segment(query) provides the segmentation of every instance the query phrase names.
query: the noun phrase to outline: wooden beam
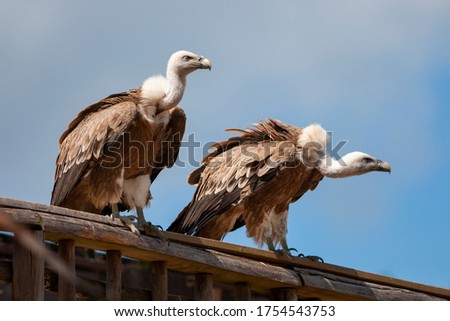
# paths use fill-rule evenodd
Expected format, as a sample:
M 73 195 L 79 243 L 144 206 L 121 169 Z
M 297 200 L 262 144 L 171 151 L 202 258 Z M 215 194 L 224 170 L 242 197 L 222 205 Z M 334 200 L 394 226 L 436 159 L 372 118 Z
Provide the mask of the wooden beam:
M 122 277 L 121 272 L 122 274 L 122 269 L 121 252 L 116 250 L 108 250 L 106 253 L 106 300 L 113 301 L 117 301 L 121 300 Z
M 245 282 L 239 282 L 234 284 L 234 292 L 235 300 L 238 301 L 247 301 L 251 300 L 251 287 L 249 283 Z
M 320 292 L 326 296 L 340 295 L 340 290 L 348 298 L 353 297 L 344 288 L 337 285 L 339 281 L 333 281 L 336 285 L 324 290 L 326 282 L 321 284 L 317 279 L 330 280 L 323 275 L 328 274 L 350 280 L 361 282 L 360 287 L 383 286 L 405 290 L 420 297 L 450 299 L 450 290 L 392 278 L 329 264 L 315 262 L 305 259 L 283 256 L 267 251 L 206 239 L 167 232 L 163 233 L 172 241 L 170 246 L 161 246 L 159 240 L 145 236 L 138 237 L 127 230 L 117 221 L 112 223 L 109 219 L 101 216 L 47 205 L 8 199 L 0 198 L 1 211 L 9 214 L 22 223 L 37 224 L 43 223 L 46 227 L 46 239 L 54 241 L 69 237 L 74 239 L 76 245 L 101 250 L 120 250 L 124 256 L 146 261 L 167 261 L 168 268 L 185 273 L 211 273 L 214 279 L 225 283 L 248 282 L 254 291 L 268 293 L 271 288 L 296 287 L 298 296 L 307 297 Z M 314 271 L 319 274 L 314 277 L 302 274 L 306 271 L 294 271 L 293 268 Z M 366 293 L 370 291 L 352 293 L 360 299 L 367 299 Z M 306 284 L 302 277 L 315 279 L 315 284 Z
M 213 279 L 212 274 L 208 273 L 199 273 L 195 275 L 195 278 L 194 300 L 199 301 L 212 301 L 213 299 Z
M 152 263 L 152 300 L 157 301 L 168 301 L 168 278 L 167 261 L 156 261 Z
M 70 239 L 64 239 L 59 241 L 58 252 L 59 252 L 59 256 L 66 264 L 69 272 L 72 274 L 73 278 L 72 280 L 68 280 L 61 275 L 58 275 L 58 300 L 67 301 L 71 301 L 76 299 L 75 292 L 75 284 L 71 281 L 75 279 L 75 244 L 74 240 Z
M 77 290 L 77 294 L 81 299 L 88 300 L 106 300 L 105 294 L 106 292 L 106 285 L 103 280 L 93 279 L 91 275 L 89 278 L 85 277 L 78 277 L 78 281 L 82 282 L 84 286 Z M 127 286 L 122 286 L 122 300 L 131 301 L 141 300 L 142 301 L 147 301 L 151 300 L 151 292 L 147 289 L 135 288 Z M 6 260 L 0 259 L 0 284 L 11 283 L 13 270 L 12 266 L 12 262 Z M 45 291 L 56 293 L 58 292 L 58 276 L 52 269 L 45 269 Z M 88 291 L 85 290 L 89 287 Z
M 422 300 L 427 301 L 442 299 L 441 298 L 429 295 L 424 293 L 368 282 L 345 277 L 329 273 L 320 272 L 309 269 L 302 269 L 296 268 L 303 281 L 304 285 L 298 290 L 298 294 L 302 299 L 311 300 L 372 300 L 389 301 L 393 300 L 414 301 Z
M 29 300 L 44 300 L 44 277 L 45 265 L 44 259 L 25 247 L 15 238 L 14 246 L 13 265 L 12 290 L 12 296 L 13 300 L 18 300 L 22 301 Z M 39 225 L 33 225 L 31 233 L 37 242 L 44 244 L 44 233 Z
M 348 277 L 360 280 L 417 291 L 445 298 L 450 300 L 450 290 L 407 281 L 342 267 L 330 264 L 315 262 L 304 258 L 288 257 L 268 251 L 202 238 L 183 235 L 176 233 L 164 232 L 165 236 L 169 238 L 172 242 L 178 242 L 185 245 L 190 245 L 200 248 L 206 248 L 216 250 L 222 252 L 278 265 L 306 268 L 314 269 L 320 271 Z M 53 217 L 65 217 L 82 219 L 88 225 L 92 222 L 124 228 L 120 221 L 116 220 L 114 224 L 106 217 L 85 212 L 77 211 L 49 205 L 5 198 L 0 198 L 0 207 L 12 209 L 24 210 L 28 209 L 34 212 L 38 211 L 33 219 L 29 214 L 22 215 L 18 220 L 27 223 L 34 223 L 39 222 L 42 213 L 51 213 Z M 88 231 L 92 231 L 92 227 L 83 227 Z M 62 219 L 60 224 L 64 224 L 64 219 Z
M 12 263 L 11 261 L 6 259 L 0 258 L 0 284 L 11 283 L 12 283 L 12 273 L 13 275 Z
M 46 240 L 55 241 L 69 236 L 75 240 L 77 246 L 105 251 L 114 249 L 122 251 L 122 255 L 144 261 L 167 261 L 170 269 L 189 274 L 204 273 L 212 273 L 216 280 L 228 283 L 243 282 L 250 282 L 254 287 L 255 291 L 266 292 L 272 287 L 293 286 L 302 285 L 295 271 L 257 261 L 209 250 L 204 250 L 172 242 L 169 246 L 161 243 L 158 238 L 143 236 L 137 236 L 125 228 L 118 228 L 110 224 L 103 224 L 93 221 L 82 220 L 69 217 L 62 217 L 57 215 L 26 210 L 10 209 L 1 209 L 5 213 L 10 213 L 20 220 L 45 222 L 46 230 Z

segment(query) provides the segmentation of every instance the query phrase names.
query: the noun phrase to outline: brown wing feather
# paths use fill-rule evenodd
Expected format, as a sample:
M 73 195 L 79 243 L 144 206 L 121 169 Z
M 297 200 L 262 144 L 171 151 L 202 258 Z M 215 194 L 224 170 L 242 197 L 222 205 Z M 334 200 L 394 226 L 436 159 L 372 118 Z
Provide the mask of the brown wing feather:
M 118 94 L 113 94 L 105 98 L 94 104 L 90 105 L 81 111 L 79 113 L 75 119 L 71 121 L 69 125 L 67 130 L 62 134 L 59 140 L 60 145 L 65 139 L 78 125 L 82 121 L 89 115 L 93 113 L 124 101 L 132 99 L 137 99 L 139 97 L 141 88 L 137 88 L 131 89 L 126 92 L 116 93 Z
M 268 119 L 258 124 L 254 124 L 254 128 L 250 128 L 245 130 L 239 129 L 227 129 L 224 131 L 240 133 L 241 136 L 232 137 L 227 140 L 213 144 L 208 148 L 216 150 L 205 156 L 202 162 L 205 164 L 200 167 L 189 175 L 187 180 L 189 184 L 194 185 L 198 184 L 200 178 L 205 166 L 215 157 L 239 145 L 249 144 L 266 141 L 293 141 L 299 132 L 299 128 L 295 127 L 291 125 L 285 124 L 280 121 L 268 118 Z
M 235 176 L 237 167 L 231 164 L 231 158 L 224 157 L 217 161 L 215 166 L 208 166 L 203 173 L 203 176 L 199 184 L 191 202 L 178 216 L 168 229 L 169 231 L 173 231 L 195 235 L 197 231 L 201 229 L 204 225 L 208 223 L 210 219 L 228 210 L 233 204 L 238 202 L 240 197 L 240 193 L 242 189 L 236 186 L 231 191 L 227 191 L 227 185 L 221 182 L 218 178 L 231 172 L 232 180 L 236 181 Z
M 139 89 L 133 89 L 128 92 L 112 95 L 104 99 L 99 102 L 89 106 L 79 113 L 77 117 L 70 123 L 69 127 L 62 135 L 60 139 L 60 152 L 57 158 L 56 165 L 55 182 L 52 194 L 51 205 L 60 205 L 78 182 L 82 176 L 86 174 L 90 161 L 99 159 L 105 151 L 105 147 L 115 142 L 126 130 L 136 117 L 137 113 L 137 106 Z
M 278 148 L 283 142 L 266 141 L 238 146 L 218 155 L 214 159 L 210 159 L 209 164 L 205 167 L 197 189 L 191 202 L 178 216 L 168 229 L 170 231 L 197 235 L 203 227 L 220 215 L 225 213 L 233 207 L 239 204 L 249 194 L 254 193 L 277 177 L 277 172 L 286 168 L 286 163 L 293 161 L 293 151 L 296 147 L 291 143 L 291 152 L 286 151 L 282 154 Z
M 266 120 L 254 125 L 254 127 L 245 130 L 235 129 L 228 129 L 225 131 L 241 133 L 241 136 L 232 137 L 225 141 L 219 142 L 210 146 L 210 149 L 216 149 L 216 150 L 207 155 L 203 160 L 203 162 L 207 163 L 216 156 L 239 145 L 265 141 L 292 141 L 298 133 L 298 128 L 270 118 Z
M 159 155 L 156 156 L 156 161 L 155 166 L 151 173 L 151 182 L 153 182 L 159 174 L 165 167 L 169 168 L 173 166 L 177 159 L 181 145 L 182 140 L 185 130 L 186 120 L 186 116 L 184 112 L 179 106 L 170 110 L 170 118 L 169 122 L 167 126 L 166 136 L 167 138 L 162 143 L 162 147 L 160 151 Z
M 169 120 L 167 124 L 164 128 L 157 128 L 157 132 L 153 135 L 153 143 L 157 144 L 161 144 L 161 148 L 157 148 L 156 155 L 152 158 L 151 165 L 149 172 L 151 183 L 155 180 L 161 171 L 166 167 L 172 167 L 175 163 L 178 156 L 185 129 L 186 120 L 186 116 L 184 112 L 180 107 L 177 107 L 165 112 L 169 112 Z M 119 211 L 127 211 L 131 209 L 131 206 L 122 198 L 120 203 L 118 205 Z M 105 215 L 111 213 L 111 206 L 107 206 L 100 211 Z M 138 172 L 130 177 L 133 178 L 137 175 L 142 175 L 142 173 Z M 151 197 L 149 193 L 149 199 Z
M 303 184 L 299 186 L 297 191 L 292 200 L 292 203 L 295 202 L 299 199 L 307 192 L 310 190 L 313 191 L 318 185 L 323 178 L 324 176 L 316 169 L 312 169 L 309 173 L 307 177 L 303 180 Z
M 298 134 L 297 128 L 272 119 L 256 124 L 254 128 L 245 130 L 235 129 L 229 129 L 228 131 L 241 133 L 241 136 L 232 137 L 225 141 L 214 144 L 209 148 L 216 149 L 203 159 L 204 164 L 188 176 L 188 183 L 193 185 L 199 184 L 192 200 L 170 226 L 168 230 L 182 233 L 195 234 L 195 230 L 199 230 L 216 216 L 225 212 L 238 202 L 241 197 L 241 192 L 246 185 L 254 185 L 254 189 L 273 178 L 276 172 L 274 169 L 266 171 L 261 177 L 254 175 L 262 163 L 255 159 L 242 157 L 240 163 L 247 161 L 244 167 L 245 171 L 241 170 L 238 175 L 239 164 L 233 161 L 232 157 L 225 158 L 224 162 L 220 162 L 220 158 L 229 151 L 239 146 L 268 141 L 288 141 L 294 139 L 293 135 Z M 214 179 L 218 177 L 222 177 L 220 182 Z M 218 160 L 221 166 L 216 164 Z

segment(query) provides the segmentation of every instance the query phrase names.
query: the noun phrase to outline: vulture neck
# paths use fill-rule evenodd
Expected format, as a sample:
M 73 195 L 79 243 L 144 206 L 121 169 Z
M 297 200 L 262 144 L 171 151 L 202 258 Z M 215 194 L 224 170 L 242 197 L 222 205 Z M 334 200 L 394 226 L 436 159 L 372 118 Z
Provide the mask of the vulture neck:
M 186 83 L 186 76 L 171 70 L 168 70 L 166 76 L 168 83 L 168 87 L 166 92 L 164 96 L 160 102 L 158 107 L 164 110 L 170 109 L 171 108 L 176 107 L 181 100 L 182 99 Z
M 347 154 L 338 160 L 332 158 L 332 157 L 327 154 L 321 162 L 321 164 L 318 169 L 324 176 L 332 178 L 342 178 L 360 175 L 364 174 L 366 172 L 357 167 L 353 166 L 354 165 L 354 161 L 350 154 Z

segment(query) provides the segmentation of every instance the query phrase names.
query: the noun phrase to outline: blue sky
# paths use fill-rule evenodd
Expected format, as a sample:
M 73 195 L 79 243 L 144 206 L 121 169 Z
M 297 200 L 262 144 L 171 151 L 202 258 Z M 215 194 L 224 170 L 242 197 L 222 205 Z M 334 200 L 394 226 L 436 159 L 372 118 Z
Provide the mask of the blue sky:
M 319 255 L 330 263 L 441 287 L 450 287 L 450 174 L 448 170 L 450 105 L 450 3 L 446 1 L 188 1 L 2 1 L 0 5 L 0 148 L 0 196 L 49 203 L 58 149 L 58 139 L 69 123 L 82 108 L 110 94 L 139 86 L 147 76 L 164 72 L 168 57 L 176 50 L 185 49 L 207 56 L 213 63 L 213 71 L 198 71 L 189 77 L 186 92 L 181 104 L 188 116 L 186 135 L 193 134 L 201 143 L 228 138 L 223 128 L 247 127 L 258 120 L 271 117 L 302 127 L 316 121 L 333 133 L 333 139 L 348 141 L 341 152 L 360 150 L 390 162 L 393 174 L 377 173 L 346 179 L 324 179 L 316 190 L 307 194 L 290 208 L 288 243 L 306 254 Z M 145 213 L 151 222 L 167 227 L 193 195 L 194 188 L 186 184 L 185 177 L 195 167 L 187 166 L 164 171 L 152 187 L 153 201 Z M 226 241 L 256 247 L 242 229 L 227 236 Z M 180 158 L 187 159 L 186 151 L 182 150 Z M 200 160 L 201 150 L 195 156 Z

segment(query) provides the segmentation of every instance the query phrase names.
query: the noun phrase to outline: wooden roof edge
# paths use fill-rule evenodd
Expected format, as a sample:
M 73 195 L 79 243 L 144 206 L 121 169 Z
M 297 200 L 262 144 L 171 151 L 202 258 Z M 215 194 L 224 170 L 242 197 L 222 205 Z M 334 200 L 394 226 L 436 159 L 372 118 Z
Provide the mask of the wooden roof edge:
M 190 236 L 169 232 L 164 232 L 165 236 L 169 238 L 172 242 L 197 248 L 215 251 L 262 262 L 289 268 L 300 268 L 329 273 L 362 281 L 415 291 L 450 300 L 450 289 L 442 288 L 399 279 L 326 263 L 316 262 L 304 258 L 290 257 L 269 251 L 203 238 Z M 74 219 L 80 219 L 115 227 L 125 229 L 119 221 L 112 223 L 110 219 L 103 216 L 59 207 L 50 205 L 26 201 L 0 197 L 0 207 L 20 209 L 46 213 L 55 215 L 68 217 Z
M 309 259 L 298 257 L 291 257 L 270 251 L 233 244 L 199 237 L 195 237 L 169 232 L 164 233 L 171 241 L 207 249 L 212 249 L 217 251 L 268 263 L 293 268 L 300 268 L 304 270 L 318 271 L 322 272 L 350 278 L 361 281 L 384 285 L 399 288 L 420 292 L 444 298 L 450 301 L 450 289 L 447 289 L 405 280 L 363 271 L 355 269 L 332 264 L 313 261 Z

